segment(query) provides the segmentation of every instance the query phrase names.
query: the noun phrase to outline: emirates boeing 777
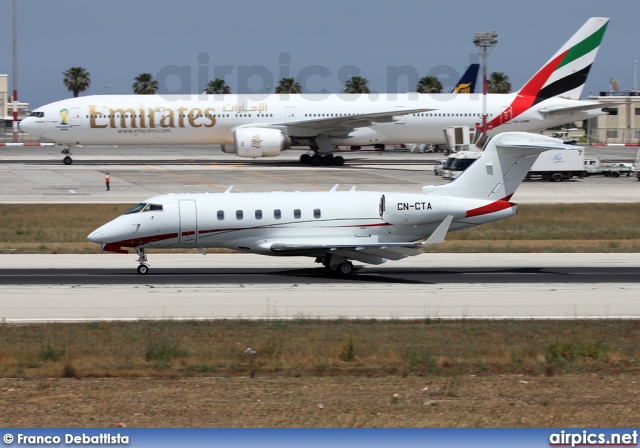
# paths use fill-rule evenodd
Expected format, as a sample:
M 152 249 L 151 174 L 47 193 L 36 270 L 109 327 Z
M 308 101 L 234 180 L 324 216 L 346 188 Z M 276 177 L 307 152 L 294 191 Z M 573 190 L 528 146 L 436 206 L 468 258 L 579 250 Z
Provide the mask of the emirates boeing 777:
M 65 153 L 64 163 L 71 164 L 70 145 L 222 145 L 224 151 L 242 157 L 271 157 L 292 146 L 308 146 L 315 152 L 311 158 L 307 153 L 300 159 L 315 164 L 344 164 L 343 158 L 332 154 L 335 145 L 359 146 L 374 145 L 382 149 L 386 145 L 408 142 L 419 143 L 443 143 L 443 128 L 450 126 L 478 127 L 483 115 L 483 99 L 481 94 L 448 94 L 388 93 L 384 94 L 317 94 L 137 95 L 101 95 L 67 99 L 40 107 L 21 122 L 21 129 L 33 135 L 56 141 Z M 508 131 L 535 131 L 603 114 L 601 103 L 579 99 L 608 23 L 608 18 L 590 18 L 517 93 L 486 95 L 486 108 L 489 136 Z

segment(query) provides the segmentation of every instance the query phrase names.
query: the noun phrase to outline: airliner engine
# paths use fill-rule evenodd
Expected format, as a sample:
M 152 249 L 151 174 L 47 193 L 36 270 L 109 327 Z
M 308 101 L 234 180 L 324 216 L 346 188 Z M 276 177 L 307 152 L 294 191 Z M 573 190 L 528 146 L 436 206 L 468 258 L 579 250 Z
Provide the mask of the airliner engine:
M 267 128 L 256 128 L 244 127 L 234 130 L 234 145 L 223 145 L 223 151 L 227 153 L 234 153 L 240 157 L 248 157 L 253 158 L 278 156 L 282 150 L 289 148 L 291 145 L 291 141 L 289 137 L 283 134 L 282 130 Z

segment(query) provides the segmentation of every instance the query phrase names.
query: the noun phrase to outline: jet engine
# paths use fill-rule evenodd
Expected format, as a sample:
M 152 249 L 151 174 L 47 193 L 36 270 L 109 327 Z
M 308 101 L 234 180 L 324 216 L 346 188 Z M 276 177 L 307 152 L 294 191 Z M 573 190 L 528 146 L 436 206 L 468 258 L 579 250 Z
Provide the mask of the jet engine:
M 283 134 L 282 130 L 266 128 L 240 128 L 234 131 L 235 150 L 237 156 L 254 158 L 263 157 L 271 157 L 278 156 L 283 149 L 288 149 L 291 145 L 291 141 L 289 137 Z

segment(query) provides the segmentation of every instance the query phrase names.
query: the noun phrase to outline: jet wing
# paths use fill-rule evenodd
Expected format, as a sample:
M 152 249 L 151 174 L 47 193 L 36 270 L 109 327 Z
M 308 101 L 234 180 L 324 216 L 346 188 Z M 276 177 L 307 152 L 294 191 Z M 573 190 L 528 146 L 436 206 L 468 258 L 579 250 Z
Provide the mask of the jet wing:
M 421 109 L 400 109 L 392 111 L 363 114 L 357 114 L 338 117 L 327 117 L 281 123 L 277 126 L 287 126 L 289 135 L 310 135 L 331 132 L 347 133 L 357 128 L 370 126 L 375 123 L 382 123 L 393 122 L 395 117 L 431 111 L 437 109 Z
M 594 109 L 601 109 L 612 105 L 623 104 L 621 103 L 589 103 L 582 105 L 576 106 L 562 107 L 542 109 L 538 111 L 542 114 L 547 115 L 562 115 L 569 114 L 582 111 Z
M 321 256 L 327 253 L 341 255 L 348 259 L 352 259 L 372 264 L 380 264 L 388 260 L 399 260 L 408 257 L 422 254 L 420 249 L 428 245 L 443 243 L 453 218 L 450 214 L 436 229 L 425 242 L 372 243 L 345 243 L 343 239 L 335 244 L 328 242 L 320 244 L 286 243 L 274 243 L 269 247 L 272 252 L 283 255 L 296 255 Z

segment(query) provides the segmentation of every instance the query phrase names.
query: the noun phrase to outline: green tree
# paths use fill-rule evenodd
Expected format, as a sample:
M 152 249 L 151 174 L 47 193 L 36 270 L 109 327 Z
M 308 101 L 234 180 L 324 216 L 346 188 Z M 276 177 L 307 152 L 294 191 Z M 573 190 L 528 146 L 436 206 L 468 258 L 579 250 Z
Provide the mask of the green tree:
M 416 87 L 416 92 L 421 93 L 441 93 L 443 87 L 440 81 L 436 77 L 430 76 L 425 76 L 420 79 Z
M 72 67 L 64 72 L 63 73 L 64 77 L 63 81 L 65 86 L 69 91 L 73 92 L 74 97 L 78 97 L 80 92 L 83 92 L 89 88 L 91 82 L 90 78 L 90 74 L 84 68 L 80 67 Z
M 368 80 L 362 77 L 358 76 L 353 76 L 350 80 L 345 81 L 345 93 L 370 93 L 370 90 L 367 85 L 368 84 Z
M 209 94 L 230 94 L 231 90 L 224 80 L 225 79 L 215 78 L 214 80 L 210 80 L 207 84 L 205 88 L 204 93 Z
M 290 94 L 288 93 L 297 94 L 302 92 L 301 85 L 296 81 L 294 77 L 288 78 L 283 78 L 279 80 L 279 85 L 275 89 L 275 93 L 282 94 Z
M 153 76 L 149 73 L 142 73 L 134 78 L 134 82 L 132 86 L 133 90 L 135 94 L 155 94 L 158 89 L 158 81 L 153 79 Z
M 501 72 L 492 72 L 487 83 L 487 91 L 490 93 L 509 93 L 511 90 L 511 85 L 508 79 L 508 76 Z

